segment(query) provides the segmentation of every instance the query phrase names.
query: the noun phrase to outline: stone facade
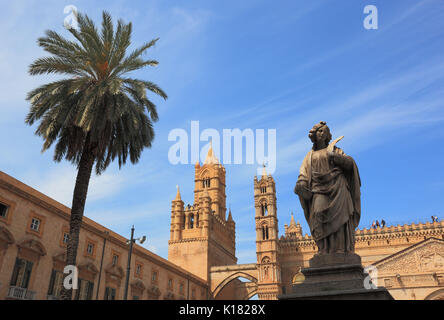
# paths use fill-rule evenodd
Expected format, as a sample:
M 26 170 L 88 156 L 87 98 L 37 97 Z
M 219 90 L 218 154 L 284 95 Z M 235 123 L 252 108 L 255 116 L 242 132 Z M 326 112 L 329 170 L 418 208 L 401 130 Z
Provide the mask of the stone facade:
M 64 241 L 69 230 L 69 219 L 70 209 L 0 171 L 0 210 L 0 246 L 0 299 L 58 299 L 63 278 L 66 246 Z M 84 216 L 80 237 L 78 257 L 80 288 L 74 294 L 79 299 L 123 299 L 128 255 L 127 239 Z M 132 254 L 128 295 L 128 299 L 206 299 L 211 295 L 207 282 L 203 279 L 138 245 L 134 245 Z

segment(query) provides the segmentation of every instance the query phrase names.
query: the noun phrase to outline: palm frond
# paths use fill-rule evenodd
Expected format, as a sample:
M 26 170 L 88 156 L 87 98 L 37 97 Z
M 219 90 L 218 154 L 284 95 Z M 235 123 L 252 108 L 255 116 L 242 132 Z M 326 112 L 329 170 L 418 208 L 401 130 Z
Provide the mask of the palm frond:
M 155 38 L 127 54 L 131 42 L 132 24 L 118 20 L 115 28 L 110 14 L 104 11 L 102 15 L 101 31 L 98 31 L 94 23 L 88 16 L 79 13 L 77 17 L 79 29 L 68 29 L 75 40 L 69 40 L 54 31 L 46 31 L 45 36 L 38 39 L 38 43 L 50 56 L 37 59 L 29 66 L 30 75 L 55 74 L 68 75 L 69 78 L 45 84 L 29 92 L 26 99 L 32 104 L 24 122 L 30 125 L 39 122 L 35 133 L 44 139 L 42 152 L 54 146 L 54 161 L 66 159 L 78 165 L 84 151 L 93 152 L 96 165 L 96 174 L 103 172 L 112 161 L 117 160 L 120 168 L 129 159 L 133 164 L 138 161 L 144 148 L 151 147 L 154 137 L 153 123 L 159 119 L 156 106 L 147 96 L 148 91 L 167 100 L 167 95 L 160 87 L 149 81 L 129 78 L 125 75 L 131 72 L 149 66 L 155 66 L 159 63 L 155 60 L 142 58 L 149 48 L 153 47 L 159 39 Z

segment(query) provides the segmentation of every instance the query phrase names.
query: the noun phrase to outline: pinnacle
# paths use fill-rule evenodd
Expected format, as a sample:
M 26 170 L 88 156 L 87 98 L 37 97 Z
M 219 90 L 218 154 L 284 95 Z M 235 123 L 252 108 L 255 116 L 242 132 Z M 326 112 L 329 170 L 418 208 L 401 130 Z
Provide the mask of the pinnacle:
M 227 221 L 233 221 L 231 210 L 230 208 L 229 213 L 229 215 Z
M 291 214 L 291 220 L 290 224 L 291 226 L 296 225 L 294 218 L 293 211 Z
M 176 188 L 177 186 L 177 192 L 176 196 L 175 201 L 181 200 L 181 196 L 179 187 L 177 184 Z
M 219 164 L 219 160 L 215 157 L 212 146 L 212 141 L 210 141 L 210 146 L 208 151 L 207 156 L 204 162 L 204 164 Z

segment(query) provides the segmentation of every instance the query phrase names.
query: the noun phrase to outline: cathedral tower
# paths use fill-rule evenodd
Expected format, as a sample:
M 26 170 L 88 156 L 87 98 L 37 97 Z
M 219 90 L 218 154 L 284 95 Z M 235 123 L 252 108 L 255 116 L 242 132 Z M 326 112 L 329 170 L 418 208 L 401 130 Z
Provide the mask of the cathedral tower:
M 255 221 L 256 227 L 256 248 L 259 279 L 258 280 L 258 295 L 260 300 L 276 299 L 276 296 L 281 293 L 281 270 L 279 262 L 278 222 L 277 215 L 275 182 L 272 176 L 267 174 L 264 167 L 262 176 L 259 181 L 255 175 L 254 182 Z
M 226 217 L 225 170 L 213 153 L 211 145 L 202 167 L 198 161 L 195 166 L 195 173 L 194 204 L 185 207 L 178 188 L 176 198 L 172 201 L 171 220 L 171 229 L 168 254 L 168 260 L 208 281 L 210 267 L 236 264 L 237 260 L 235 256 L 235 224 L 230 211 L 228 218 Z

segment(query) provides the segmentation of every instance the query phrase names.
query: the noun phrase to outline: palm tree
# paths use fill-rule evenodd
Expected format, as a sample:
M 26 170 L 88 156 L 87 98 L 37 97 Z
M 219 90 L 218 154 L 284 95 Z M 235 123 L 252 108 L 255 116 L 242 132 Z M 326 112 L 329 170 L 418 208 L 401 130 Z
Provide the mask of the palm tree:
M 46 84 L 28 93 L 27 99 L 31 104 L 30 110 L 25 120 L 28 125 L 33 125 L 36 121 L 40 121 L 35 133 L 43 138 L 44 142 L 42 152 L 47 151 L 55 142 L 54 159 L 57 163 L 66 158 L 77 166 L 77 174 L 73 196 L 70 220 L 69 240 L 67 245 L 66 260 L 67 265 L 76 265 L 76 260 L 80 229 L 91 175 L 94 164 L 96 174 L 100 175 L 114 159 L 118 158 L 119 168 L 126 163 L 128 157 L 133 164 L 138 162 L 144 147 L 151 147 L 154 136 L 153 123 L 159 119 L 156 107 L 146 96 L 147 89 L 167 100 L 166 93 L 154 83 L 128 77 L 129 72 L 148 66 L 155 66 L 159 63 L 154 60 L 144 60 L 141 56 L 159 40 L 155 39 L 127 54 L 127 50 L 131 42 L 132 24 L 119 20 L 115 31 L 111 17 L 107 12 L 103 12 L 102 28 L 99 34 L 93 21 L 87 15 L 77 14 L 78 29 L 68 29 L 75 39 L 71 41 L 52 31 L 46 31 L 46 36 L 38 39 L 38 45 L 51 54 L 51 56 L 38 59 L 30 65 L 29 71 L 30 75 L 53 74 L 67 75 L 67 78 Z M 72 290 L 62 289 L 62 299 L 71 300 Z

